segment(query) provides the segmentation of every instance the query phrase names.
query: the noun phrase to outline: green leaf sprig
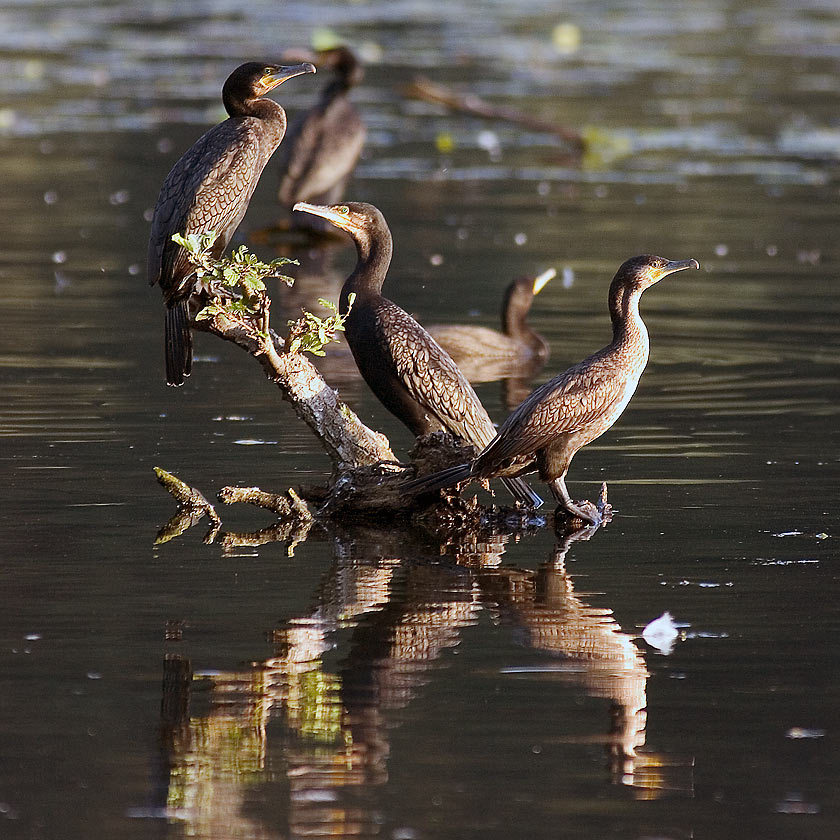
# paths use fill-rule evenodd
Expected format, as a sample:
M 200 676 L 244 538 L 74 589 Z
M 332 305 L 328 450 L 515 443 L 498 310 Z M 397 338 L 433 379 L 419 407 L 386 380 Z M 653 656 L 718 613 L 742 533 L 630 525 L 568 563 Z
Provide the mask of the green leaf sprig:
M 339 313 L 335 304 L 325 299 L 319 299 L 319 305 L 333 313 L 325 318 L 321 318 L 303 309 L 303 317 L 295 321 L 289 321 L 289 332 L 286 344 L 286 352 L 291 353 L 309 352 L 320 357 L 325 355 L 323 348 L 331 342 L 339 340 L 337 334 L 344 331 L 344 324 L 355 299 L 355 294 L 350 294 L 347 313 L 343 316 Z
M 280 280 L 290 287 L 294 280 L 280 272 L 282 266 L 299 263 L 295 260 L 285 257 L 279 257 L 268 263 L 263 262 L 244 245 L 233 251 L 229 258 L 217 258 L 212 255 L 211 249 L 217 237 L 214 230 L 202 233 L 192 233 L 185 236 L 178 234 L 171 236 L 174 242 L 184 248 L 196 270 L 196 276 L 218 296 L 219 291 L 232 293 L 233 301 L 221 303 L 217 300 L 205 307 L 195 318 L 202 319 L 210 318 L 222 311 L 246 314 L 258 314 L 258 308 L 266 293 L 265 279 L 271 278 Z

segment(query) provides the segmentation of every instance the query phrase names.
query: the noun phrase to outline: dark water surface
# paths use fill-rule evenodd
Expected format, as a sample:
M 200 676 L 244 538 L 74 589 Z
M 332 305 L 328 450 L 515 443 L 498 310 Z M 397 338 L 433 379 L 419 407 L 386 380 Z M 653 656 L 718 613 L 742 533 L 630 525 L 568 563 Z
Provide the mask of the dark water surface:
M 829 2 L 519 2 L 162 2 L 15 2 L 0 6 L 0 148 L 3 154 L 0 367 L 0 594 L 0 837 L 396 838 L 835 838 L 840 830 L 838 537 L 840 350 L 838 195 L 840 176 L 840 10 Z M 423 321 L 495 325 L 502 289 L 512 277 L 554 266 L 559 275 L 538 298 L 531 320 L 550 341 L 552 357 L 536 384 L 607 342 L 606 287 L 619 263 L 638 252 L 699 259 L 703 270 L 674 276 L 644 296 L 652 360 L 628 411 L 612 431 L 577 456 L 568 480 L 573 495 L 592 495 L 606 478 L 618 516 L 589 540 L 562 545 L 548 526 L 517 542 L 439 546 L 406 533 L 314 530 L 289 556 L 287 543 L 232 549 L 202 543 L 204 524 L 164 546 L 152 545 L 174 505 L 153 479 L 154 464 L 174 471 L 209 495 L 228 482 L 280 489 L 325 478 L 330 466 L 313 438 L 244 355 L 201 334 L 194 374 L 182 390 L 164 387 L 161 300 L 144 279 L 149 210 L 168 168 L 206 126 L 221 118 L 219 87 L 233 65 L 307 42 L 327 25 L 361 49 L 370 67 L 356 98 L 369 126 L 369 145 L 349 196 L 379 205 L 397 243 L 388 293 Z M 591 148 L 581 163 L 569 160 L 549 133 L 474 118 L 403 98 L 400 87 L 417 74 L 586 132 Z M 275 293 L 277 324 L 319 293 L 334 296 L 353 258 L 341 245 L 301 272 L 297 291 Z M 336 359 L 326 369 L 349 403 L 405 454 L 410 436 L 374 401 L 347 365 Z M 641 639 L 641 628 L 667 610 L 681 627 L 681 638 L 667 655 Z M 276 219 L 270 166 L 243 225 L 241 238 Z M 290 111 L 309 105 L 322 81 L 309 76 L 280 89 Z M 247 531 L 271 524 L 262 512 L 225 509 L 225 529 Z M 499 382 L 478 388 L 493 418 L 506 415 Z

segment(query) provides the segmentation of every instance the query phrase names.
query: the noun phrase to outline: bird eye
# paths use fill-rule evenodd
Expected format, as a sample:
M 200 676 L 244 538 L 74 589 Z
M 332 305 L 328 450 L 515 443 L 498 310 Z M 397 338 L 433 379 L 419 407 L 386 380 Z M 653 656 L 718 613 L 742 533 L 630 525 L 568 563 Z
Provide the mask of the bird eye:
M 270 67 L 265 67 L 262 72 L 266 75 L 270 75 L 273 71 L 273 68 L 269 66 Z
M 345 206 L 340 206 L 336 208 L 336 212 L 342 215 L 349 215 L 349 207 Z

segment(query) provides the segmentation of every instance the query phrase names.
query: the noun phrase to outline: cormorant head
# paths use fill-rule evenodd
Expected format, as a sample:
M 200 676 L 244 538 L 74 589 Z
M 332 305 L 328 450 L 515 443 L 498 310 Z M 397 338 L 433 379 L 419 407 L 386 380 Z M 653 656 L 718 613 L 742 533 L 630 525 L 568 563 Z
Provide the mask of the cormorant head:
M 533 299 L 557 273 L 555 269 L 551 268 L 543 272 L 536 277 L 523 276 L 512 282 L 507 289 L 506 302 L 522 307 L 529 308 Z
M 535 278 L 525 276 L 514 281 L 507 287 L 502 304 L 502 325 L 504 330 L 508 331 L 516 326 L 514 322 L 523 322 L 532 304 L 534 296 L 540 292 L 548 282 L 556 276 L 556 270 L 552 268 L 543 272 Z
M 383 215 L 377 208 L 370 204 L 358 202 L 352 202 L 334 205 L 315 205 L 304 202 L 299 202 L 294 205 L 293 210 L 309 213 L 324 218 L 337 227 L 349 233 L 357 243 L 371 240 L 389 233 L 388 227 Z
M 361 82 L 364 76 L 364 69 L 357 57 L 349 47 L 342 43 L 332 47 L 318 50 L 315 64 L 334 71 L 345 83 L 347 87 L 351 87 Z
M 315 67 L 308 62 L 288 66 L 255 62 L 249 62 L 241 65 L 233 71 L 226 81 L 223 90 L 223 98 L 241 101 L 261 97 L 286 80 L 299 75 L 316 72 Z
M 626 288 L 642 291 L 658 282 L 668 275 L 681 270 L 689 268 L 699 269 L 699 263 L 693 259 L 671 261 L 655 255 L 640 255 L 627 260 L 618 270 L 613 283 L 622 285 Z

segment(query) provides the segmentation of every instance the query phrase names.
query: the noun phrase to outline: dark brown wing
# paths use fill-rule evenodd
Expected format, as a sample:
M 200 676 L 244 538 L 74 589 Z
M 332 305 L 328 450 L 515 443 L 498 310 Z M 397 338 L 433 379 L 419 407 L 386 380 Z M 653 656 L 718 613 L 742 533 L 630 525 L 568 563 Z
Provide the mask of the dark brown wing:
M 184 280 L 193 273 L 183 249 L 172 242 L 171 235 L 215 231 L 218 235 L 215 252 L 220 255 L 244 215 L 261 171 L 261 154 L 257 121 L 247 118 L 227 120 L 206 132 L 176 163 L 165 180 L 155 207 L 150 236 L 148 260 L 150 284 L 160 282 L 168 300 L 177 296 Z
M 395 304 L 383 298 L 379 310 L 378 323 L 383 326 L 380 340 L 387 344 L 397 375 L 413 398 L 438 418 L 443 426 L 456 435 L 480 448 L 485 446 L 495 436 L 495 428 L 475 392 L 452 359 L 411 316 Z
M 498 465 L 518 456 L 531 456 L 560 436 L 605 423 L 606 429 L 615 418 L 611 414 L 619 410 L 625 394 L 628 377 L 620 366 L 610 364 L 609 359 L 601 357 L 593 372 L 591 359 L 576 365 L 538 388 L 515 409 L 499 428 L 497 437 L 478 458 L 484 466 Z

